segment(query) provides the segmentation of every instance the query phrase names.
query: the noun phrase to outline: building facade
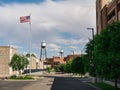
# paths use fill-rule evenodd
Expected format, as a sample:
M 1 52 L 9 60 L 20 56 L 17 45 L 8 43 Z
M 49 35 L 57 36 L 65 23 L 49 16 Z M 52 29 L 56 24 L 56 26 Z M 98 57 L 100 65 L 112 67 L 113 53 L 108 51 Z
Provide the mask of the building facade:
M 11 60 L 13 55 L 17 53 L 17 49 L 9 46 L 0 46 L 0 77 L 6 77 L 10 76 L 16 72 L 13 72 L 11 66 L 10 68 L 9 64 Z
M 73 59 L 80 56 L 80 54 L 75 54 L 73 55 L 69 55 L 66 57 L 65 58 L 66 63 L 68 61 L 74 60 Z
M 40 69 L 44 69 L 45 68 L 44 65 L 44 61 L 46 60 L 41 60 L 36 57 L 33 57 L 32 55 L 31 59 L 32 60 L 28 59 L 30 64 L 30 69 L 35 70 Z
M 105 27 L 109 24 L 115 21 L 120 21 L 120 0 L 96 0 L 96 20 L 97 34 L 100 34 L 101 31 L 104 30 Z
M 53 68 L 54 67 L 61 64 L 66 64 L 67 61 L 70 61 L 74 59 L 75 58 L 80 56 L 80 54 L 76 54 L 74 55 L 69 55 L 66 57 L 56 57 L 54 56 L 53 58 L 49 58 L 47 61 L 48 65 Z
M 53 67 L 61 64 L 65 64 L 66 62 L 64 57 L 56 57 L 54 56 L 53 58 L 49 58 L 47 61 L 48 65 L 50 65 L 50 67 L 52 67 L 53 69 Z

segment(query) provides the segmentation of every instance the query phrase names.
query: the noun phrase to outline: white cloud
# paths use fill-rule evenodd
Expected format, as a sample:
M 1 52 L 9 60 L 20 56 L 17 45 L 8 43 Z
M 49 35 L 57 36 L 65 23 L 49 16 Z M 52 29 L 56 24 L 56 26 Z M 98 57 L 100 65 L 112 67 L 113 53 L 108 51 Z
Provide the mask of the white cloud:
M 65 39 L 57 39 L 57 41 L 55 42 L 60 43 L 61 41 L 62 44 L 69 45 L 73 45 L 80 44 L 84 44 L 88 42 L 88 39 L 67 39 L 69 40 Z
M 7 45 L 7 46 L 11 46 L 11 47 L 19 49 L 24 48 L 20 46 L 11 45 Z
M 61 47 L 55 44 L 52 43 L 47 46 L 50 48 L 61 48 Z
M 70 46 L 68 47 L 74 50 L 78 48 L 79 47 L 74 46 Z
M 31 34 L 32 40 L 31 38 L 32 46 L 36 47 L 40 47 L 40 42 L 44 40 L 48 43 L 48 48 L 52 49 L 55 48 L 59 48 L 63 47 L 62 44 L 64 45 L 68 45 L 72 46 L 80 44 L 84 44 L 89 41 L 87 39 L 91 37 L 91 32 L 87 31 L 86 28 L 89 27 L 95 27 L 95 0 L 83 0 L 85 1 L 79 0 L 63 0 L 59 2 L 55 2 L 51 0 L 46 0 L 46 2 L 35 4 L 19 4 L 15 3 L 9 4 L 5 4 L 0 6 L 0 28 L 1 26 L 0 33 L 0 39 L 4 40 L 6 42 L 10 42 L 22 44 L 20 43 L 29 43 L 29 24 L 27 23 L 22 23 L 24 24 L 19 23 L 19 17 L 22 16 L 29 15 L 29 13 L 31 13 L 31 17 L 32 29 Z M 75 37 L 67 38 L 62 37 L 59 33 L 60 32 L 66 32 L 74 34 L 77 38 L 77 40 Z

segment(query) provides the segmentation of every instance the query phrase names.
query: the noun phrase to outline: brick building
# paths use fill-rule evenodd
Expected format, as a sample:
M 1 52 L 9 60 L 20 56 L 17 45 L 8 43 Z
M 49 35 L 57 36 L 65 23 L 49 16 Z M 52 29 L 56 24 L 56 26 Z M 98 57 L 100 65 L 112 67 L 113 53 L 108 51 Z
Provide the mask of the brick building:
M 66 62 L 72 60 L 77 57 L 81 55 L 77 54 L 74 54 L 76 55 L 69 55 L 66 57 L 56 57 L 54 56 L 53 58 L 49 58 L 47 61 L 48 64 L 52 67 L 57 66 L 55 65 L 66 64 Z
M 66 62 L 64 57 L 56 57 L 54 56 L 53 58 L 49 58 L 47 61 L 48 64 L 52 67 L 57 66 L 55 65 L 65 64 Z
M 106 26 L 114 21 L 120 21 L 120 0 L 96 0 L 96 21 L 97 33 L 100 34 L 100 33 Z
M 69 56 L 65 57 L 65 60 L 66 62 L 74 59 L 75 58 L 80 56 L 80 54 L 77 54 L 73 55 L 67 55 Z
M 15 72 L 13 72 L 11 67 L 9 67 L 9 64 L 13 55 L 17 53 L 17 49 L 9 46 L 0 46 L 0 77 L 6 77 L 10 76 Z

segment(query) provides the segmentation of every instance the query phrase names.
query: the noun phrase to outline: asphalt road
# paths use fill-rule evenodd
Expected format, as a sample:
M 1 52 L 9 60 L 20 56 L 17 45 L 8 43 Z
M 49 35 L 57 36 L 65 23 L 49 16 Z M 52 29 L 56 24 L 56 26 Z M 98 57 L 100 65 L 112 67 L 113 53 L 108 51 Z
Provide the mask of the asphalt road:
M 4 80 L 0 81 L 0 90 L 22 90 L 22 86 L 23 87 L 28 85 L 33 82 L 25 81 L 2 81 Z
M 72 77 L 67 75 L 61 74 L 57 74 L 53 75 L 48 76 L 50 75 L 48 75 L 43 78 L 41 78 L 35 81 L 8 81 L 0 80 L 0 90 L 99 90 L 95 88 L 83 82 L 85 82 L 89 80 L 87 79 L 81 79 L 77 77 Z
M 42 78 L 35 81 L 8 81 L 0 80 L 0 90 L 50 90 L 53 82 L 54 80 L 54 78 L 52 77 L 44 77 L 46 78 Z
M 98 89 L 87 84 L 83 82 L 85 80 L 82 79 L 82 82 L 79 78 L 71 77 L 55 77 L 53 84 L 51 88 L 51 90 L 98 90 Z

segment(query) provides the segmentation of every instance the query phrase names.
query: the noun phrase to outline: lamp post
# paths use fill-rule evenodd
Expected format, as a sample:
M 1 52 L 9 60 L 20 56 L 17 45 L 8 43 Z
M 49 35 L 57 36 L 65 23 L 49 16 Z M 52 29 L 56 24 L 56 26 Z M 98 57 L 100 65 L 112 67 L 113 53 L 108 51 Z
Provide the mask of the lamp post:
M 92 30 L 92 38 L 94 38 L 94 28 L 87 28 L 87 30 Z

